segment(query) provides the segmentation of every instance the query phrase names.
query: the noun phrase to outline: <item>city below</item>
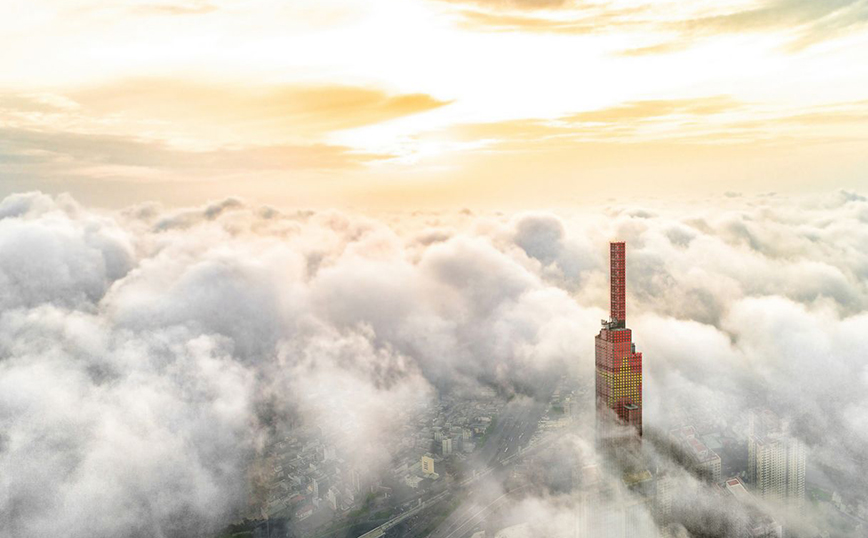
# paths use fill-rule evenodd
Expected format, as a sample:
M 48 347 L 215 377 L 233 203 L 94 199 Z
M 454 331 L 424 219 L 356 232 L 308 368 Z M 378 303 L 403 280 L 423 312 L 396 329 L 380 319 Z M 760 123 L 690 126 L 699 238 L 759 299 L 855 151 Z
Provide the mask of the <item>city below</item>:
M 440 391 L 434 401 L 416 408 L 392 409 L 397 423 L 406 424 L 389 446 L 390 459 L 378 467 L 352 457 L 357 447 L 339 444 L 314 424 L 298 424 L 277 433 L 259 455 L 252 475 L 250 509 L 244 518 L 228 527 L 219 537 L 270 537 L 329 538 L 347 537 L 528 538 L 547 535 L 534 530 L 515 507 L 530 494 L 560 496 L 572 505 L 568 522 L 559 522 L 551 537 L 682 537 L 685 529 L 693 536 L 726 536 L 752 538 L 824 538 L 868 532 L 868 514 L 846 503 L 829 479 L 835 471 L 811 467 L 806 445 L 788 432 L 790 426 L 770 408 L 752 407 L 732 422 L 708 412 L 700 403 L 691 406 L 665 405 L 662 416 L 648 417 L 643 405 L 643 359 L 626 324 L 626 243 L 610 244 L 610 314 L 596 338 L 595 376 L 592 384 L 566 374 L 552 375 L 535 384 L 530 394 L 503 394 L 494 386 L 469 392 Z M 705 500 L 741 517 L 719 518 L 712 534 L 703 534 L 710 522 L 697 517 L 690 500 L 701 491 L 710 496 Z M 825 513 L 838 529 L 821 529 L 804 525 L 798 517 L 808 504 Z

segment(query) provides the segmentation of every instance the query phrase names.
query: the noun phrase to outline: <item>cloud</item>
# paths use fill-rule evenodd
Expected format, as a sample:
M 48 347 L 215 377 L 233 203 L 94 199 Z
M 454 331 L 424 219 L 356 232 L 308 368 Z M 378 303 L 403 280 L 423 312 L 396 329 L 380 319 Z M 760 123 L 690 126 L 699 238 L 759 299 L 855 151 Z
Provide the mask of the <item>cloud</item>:
M 168 2 L 148 3 L 136 6 L 132 8 L 133 12 L 142 15 L 166 15 L 170 16 L 187 15 L 199 15 L 211 13 L 218 10 L 218 6 L 206 0 L 195 0 L 189 1 L 172 3 Z
M 5 291 L 0 302 L 0 307 L 8 309 L 33 307 L 47 303 L 88 310 L 98 303 L 113 282 L 125 276 L 134 264 L 133 241 L 114 221 L 93 215 L 84 216 L 80 207 L 69 199 L 62 199 L 56 205 L 43 195 L 31 193 L 7 197 L 0 205 L 0 252 L 2 256 L 0 263 L 0 283 Z
M 447 1 L 473 3 L 486 7 L 499 9 L 503 8 L 520 9 L 530 9 L 528 10 L 558 8 L 572 4 L 571 0 L 469 0 L 444 0 Z
M 704 133 L 692 133 L 691 129 L 697 128 L 701 131 L 716 130 L 714 119 L 722 119 L 726 113 L 739 112 L 745 106 L 728 96 L 709 96 L 697 98 L 627 102 L 608 107 L 569 114 L 551 120 L 533 119 L 529 118 L 495 123 L 462 125 L 453 128 L 456 133 L 465 137 L 509 141 L 514 139 L 532 143 L 536 138 L 538 148 L 557 148 L 559 143 L 566 144 L 572 141 L 601 140 L 627 144 L 636 137 L 651 136 L 658 139 L 673 137 L 688 141 L 694 136 L 701 139 Z
M 676 100 L 651 100 L 630 102 L 608 108 L 575 114 L 564 118 L 565 121 L 604 123 L 641 120 L 651 118 L 683 114 L 704 116 L 716 114 L 737 109 L 739 105 L 735 100 L 727 96 L 712 96 L 699 98 Z
M 2 507 L 4 532 L 14 535 L 40 534 L 82 536 L 89 532 L 136 536 L 183 535 L 202 525 L 209 527 L 246 496 L 233 485 L 244 481 L 245 453 L 254 438 L 248 423 L 252 378 L 229 357 L 225 343 L 211 338 L 192 338 L 180 332 L 152 334 L 154 339 L 114 338 L 97 319 L 44 306 L 25 314 L 5 311 L 1 322 L 4 340 L 32 343 L 30 350 L 5 347 L 2 367 L 4 446 L 4 490 L 9 492 Z
M 700 17 L 682 22 L 687 33 L 725 33 L 786 28 L 795 31 L 796 38 L 792 46 L 803 47 L 833 37 L 839 32 L 863 25 L 868 19 L 868 13 L 863 2 L 859 0 L 836 0 L 820 3 L 803 0 L 768 0 L 758 4 L 722 14 Z
M 223 129 L 243 130 L 248 136 L 266 133 L 275 137 L 320 135 L 327 132 L 374 124 L 442 107 L 449 103 L 425 94 L 415 93 L 394 95 L 375 88 L 340 85 L 300 85 L 246 86 L 203 82 L 180 78 L 133 78 L 105 85 L 82 89 L 69 95 L 88 113 L 98 117 L 121 115 L 126 118 L 181 126 L 190 129 L 207 125 L 209 129 Z
M 581 4 L 565 1 L 540 4 L 529 2 L 471 2 L 466 3 L 476 4 L 478 9 L 462 9 L 459 13 L 463 25 L 474 30 L 509 32 L 535 32 L 574 35 L 604 34 L 619 29 L 640 29 L 648 24 L 642 15 L 648 11 L 648 6 L 616 7 L 610 5 Z
M 868 21 L 868 13 L 862 0 L 840 0 L 819 3 L 808 0 L 758 0 L 751 2 L 735 2 L 716 5 L 674 6 L 669 7 L 646 2 L 624 7 L 616 2 L 581 4 L 567 1 L 537 2 L 466 0 L 462 2 L 475 5 L 478 9 L 465 9 L 460 12 L 464 24 L 475 29 L 494 31 L 561 33 L 581 35 L 624 32 L 642 35 L 643 39 L 656 35 L 658 42 L 622 50 L 618 54 L 630 56 L 670 53 L 687 48 L 699 40 L 711 36 L 755 32 L 782 32 L 787 34 L 788 50 L 794 52 L 817 43 L 838 37 L 844 32 L 859 28 Z M 660 38 L 668 33 L 672 38 Z
M 666 203 L 512 215 L 421 213 L 379 219 L 331 211 L 284 212 L 232 198 L 181 210 L 145 203 L 116 212 L 88 208 L 67 197 L 31 193 L 8 196 L 0 207 L 0 357 L 0 530 L 11 535 L 207 536 L 229 520 L 263 508 L 251 484 L 265 447 L 289 427 L 318 427 L 347 460 L 381 474 L 398 453 L 413 415 L 439 393 L 460 395 L 490 387 L 507 397 L 543 397 L 550 376 L 565 373 L 580 384 L 593 385 L 593 337 L 608 306 L 606 243 L 615 236 L 628 241 L 628 322 L 646 359 L 646 418 L 650 442 L 678 483 L 679 524 L 692 533 L 711 520 L 733 529 L 745 514 L 740 507 L 720 504 L 654 433 L 686 420 L 709 421 L 729 432 L 741 431 L 747 407 L 760 404 L 777 410 L 811 449 L 811 467 L 831 476 L 849 504 L 865 505 L 864 420 L 868 380 L 862 354 L 868 345 L 868 258 L 865 254 L 867 201 L 860 193 L 844 190 L 804 199 L 748 195 Z M 506 500 L 529 528 L 548 535 L 568 523 L 582 503 L 563 489 L 565 481 L 595 459 L 588 416 L 521 472 L 525 490 Z M 815 525 L 826 517 L 808 511 L 804 524 Z M 495 479 L 489 486 L 502 495 L 508 486 Z
M 424 94 L 389 94 L 377 89 L 337 85 L 246 87 L 177 79 L 139 78 L 71 91 L 67 94 L 36 93 L 0 95 L 0 117 L 6 125 L 0 131 L 0 170 L 20 182 L 60 176 L 91 180 L 151 181 L 195 180 L 231 177 L 254 170 L 259 174 L 310 171 L 344 170 L 393 156 L 371 153 L 340 145 L 327 139 L 332 132 L 390 121 L 444 106 L 449 103 Z
M 226 147 L 199 150 L 174 147 L 164 142 L 129 136 L 12 128 L 0 129 L 0 168 L 8 179 L 24 184 L 28 182 L 41 183 L 66 179 L 102 184 L 116 182 L 129 183 L 172 184 L 211 181 L 252 172 L 260 174 L 283 172 L 345 170 L 359 167 L 388 156 L 355 151 L 349 147 L 325 144 L 314 144 L 251 146 L 236 148 Z
M 861 140 L 866 106 L 862 101 L 845 102 L 814 107 L 797 113 L 771 109 L 752 103 L 742 102 L 726 94 L 676 99 L 629 101 L 600 108 L 574 112 L 550 119 L 524 118 L 495 122 L 454 125 L 437 134 L 448 135 L 454 139 L 482 143 L 488 152 L 544 154 L 551 156 L 568 155 L 583 150 L 590 155 L 581 162 L 600 157 L 602 147 L 621 152 L 626 146 L 643 144 L 636 150 L 661 154 L 675 147 L 689 146 L 693 152 L 700 151 L 699 147 L 726 147 L 750 151 L 760 145 L 767 149 L 775 147 L 787 148 L 797 140 L 804 144 L 825 145 L 833 140 L 841 142 Z M 660 148 L 650 149 L 652 144 L 660 144 Z
M 568 288 L 580 281 L 584 272 L 599 268 L 602 262 L 587 242 L 577 237 L 567 237 L 565 226 L 562 220 L 551 214 L 523 214 L 515 218 L 515 235 L 510 239 L 530 257 L 540 262 L 543 267 L 543 273 L 547 278 L 559 279 L 562 285 Z
M 403 424 L 391 416 L 393 408 L 411 408 L 430 396 L 433 384 L 494 385 L 503 390 L 533 390 L 517 380 L 540 369 L 536 362 L 552 360 L 536 328 L 539 319 L 520 313 L 557 304 L 575 310 L 565 295 L 525 296 L 543 286 L 537 278 L 482 239 L 461 238 L 432 244 L 417 265 L 400 262 L 402 242 L 382 224 L 331 214 L 278 215 L 231 200 L 180 212 L 144 206 L 105 216 L 83 208 L 71 200 L 30 194 L 10 196 L 0 204 L 0 248 L 6 262 L 0 265 L 0 279 L 14 294 L 4 296 L 0 325 L 4 338 L 0 366 L 4 439 L 0 459 L 21 471 L 4 475 L 3 525 L 15 534 L 54 533 L 186 536 L 203 535 L 244 508 L 248 486 L 245 472 L 265 434 L 288 416 L 318 426 L 349 443 L 349 433 L 363 431 L 379 441 L 369 447 L 357 446 L 358 464 L 373 468 L 389 463 L 380 443 Z M 101 518 L 83 517 L 94 504 L 106 508 Z M 511 350 L 515 356 L 494 360 L 496 349 Z M 490 329 L 504 334 L 494 343 L 483 335 Z M 476 353 L 487 358 L 477 364 L 465 360 Z M 99 484 L 105 476 L 112 476 L 112 488 Z M 473 318 L 456 325 L 451 315 Z M 437 293 L 444 293 L 440 305 L 432 302 Z
M 682 42 L 672 41 L 668 42 L 655 43 L 650 45 L 636 47 L 620 50 L 617 55 L 628 57 L 637 57 L 663 54 L 680 51 L 689 47 L 690 43 Z

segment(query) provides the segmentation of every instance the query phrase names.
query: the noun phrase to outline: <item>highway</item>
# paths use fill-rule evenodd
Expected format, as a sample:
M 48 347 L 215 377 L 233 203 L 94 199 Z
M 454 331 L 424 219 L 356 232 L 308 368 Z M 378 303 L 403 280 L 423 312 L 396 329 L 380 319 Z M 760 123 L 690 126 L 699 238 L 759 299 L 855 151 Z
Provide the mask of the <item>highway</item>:
M 479 449 L 467 460 L 465 473 L 467 477 L 457 486 L 468 487 L 486 477 L 504 471 L 503 466 L 516 458 L 522 449 L 526 448 L 537 429 L 540 420 L 548 406 L 547 401 L 539 401 L 521 397 L 507 404 L 497 418 L 496 424 L 488 434 L 485 445 Z M 472 493 L 469 499 L 445 519 L 431 535 L 434 538 L 461 538 L 479 521 L 507 497 L 511 492 L 504 493 L 498 488 L 483 488 L 479 491 Z M 412 508 L 364 534 L 358 538 L 377 538 L 385 535 L 391 529 L 428 508 L 448 498 L 454 491 L 449 489 L 431 497 L 418 506 Z
M 360 536 L 359 538 L 377 538 L 384 535 L 388 530 L 405 520 L 419 513 L 426 508 L 443 500 L 450 494 L 450 490 L 446 490 L 434 496 L 415 507 L 406 511 L 383 524 Z
M 494 475 L 493 484 L 500 484 L 496 476 L 505 471 L 504 466 L 517 458 L 522 449 L 527 448 L 541 418 L 548 407 L 548 403 L 534 400 L 522 399 L 510 403 L 501 414 L 494 431 L 490 432 L 486 445 L 478 451 L 475 458 L 471 458 L 471 463 L 477 470 L 476 476 L 464 482 L 477 482 L 489 475 Z M 463 504 L 445 519 L 431 535 L 431 538 L 461 538 L 472 530 L 475 524 L 483 520 L 497 505 L 505 500 L 512 491 L 505 493 L 498 486 L 477 488 Z
M 539 421 L 547 407 L 547 403 L 528 399 L 515 400 L 508 404 L 498 418 L 498 422 L 488 436 L 486 444 L 469 459 L 469 466 L 478 470 L 487 468 L 515 453 L 522 447 L 527 445 L 538 426 Z
M 480 508 L 478 504 L 472 506 L 461 514 L 448 526 L 443 525 L 431 536 L 437 536 L 447 532 L 443 538 L 459 538 L 469 531 L 475 523 L 482 521 L 498 504 L 503 502 L 509 495 L 526 486 L 522 486 L 506 492 L 497 497 Z

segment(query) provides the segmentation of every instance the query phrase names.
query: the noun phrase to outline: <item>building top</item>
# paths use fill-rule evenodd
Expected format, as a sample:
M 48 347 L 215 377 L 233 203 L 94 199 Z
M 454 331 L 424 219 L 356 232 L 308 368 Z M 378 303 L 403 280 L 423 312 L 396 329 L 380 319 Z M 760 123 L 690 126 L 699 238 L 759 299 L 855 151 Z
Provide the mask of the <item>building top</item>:
M 760 538 L 780 538 L 782 535 L 782 527 L 769 515 L 757 509 L 756 500 L 754 496 L 747 490 L 742 482 L 739 478 L 731 478 L 725 481 L 724 487 L 726 491 L 734 496 L 738 501 L 746 506 L 751 507 L 749 514 L 750 520 L 749 519 L 750 530 L 748 536 Z
M 743 484 L 739 478 L 731 478 L 726 481 L 726 490 L 741 502 L 749 503 L 753 503 L 753 497 Z
M 684 426 L 686 427 L 677 428 L 670 431 L 670 435 L 682 444 L 687 449 L 690 456 L 695 460 L 702 463 L 718 460 L 719 456 L 697 437 L 694 426 Z
M 695 426 L 686 426 L 685 427 L 673 429 L 670 433 L 674 435 L 680 436 L 684 438 L 695 436 Z
M 652 475 L 649 470 L 645 469 L 634 473 L 625 472 L 622 477 L 624 483 L 629 486 L 637 484 L 642 482 L 646 482 L 652 479 Z

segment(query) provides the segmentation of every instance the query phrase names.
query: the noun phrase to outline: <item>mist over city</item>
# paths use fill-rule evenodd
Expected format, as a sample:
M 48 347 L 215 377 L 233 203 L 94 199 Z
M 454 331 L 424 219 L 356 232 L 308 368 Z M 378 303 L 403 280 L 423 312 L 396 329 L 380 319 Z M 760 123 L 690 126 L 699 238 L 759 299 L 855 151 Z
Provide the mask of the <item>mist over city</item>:
M 756 517 L 772 519 L 794 536 L 861 536 L 866 505 L 864 484 L 868 371 L 864 363 L 868 325 L 865 284 L 868 201 L 853 191 L 830 191 L 819 197 L 721 195 L 676 207 L 611 204 L 575 212 L 479 213 L 469 210 L 388 214 L 375 217 L 336 211 L 283 211 L 234 199 L 179 210 L 148 203 L 117 210 L 90 209 L 68 196 L 31 193 L 7 196 L 0 204 L 2 395 L 3 530 L 10 536 L 231 536 L 232 524 L 267 537 L 267 522 L 291 536 L 357 536 L 416 509 L 384 533 L 391 536 L 583 536 L 583 524 L 644 536 L 749 536 Z M 596 440 L 594 337 L 609 314 L 609 241 L 613 236 L 626 242 L 626 318 L 643 357 L 643 456 L 608 456 Z M 804 454 L 798 493 L 741 500 L 719 485 L 733 477 L 752 490 L 748 477 L 749 420 L 753 413 L 775 413 Z M 717 470 L 707 470 L 676 431 L 683 428 L 717 458 Z M 664 477 L 668 507 L 662 515 L 658 490 Z

